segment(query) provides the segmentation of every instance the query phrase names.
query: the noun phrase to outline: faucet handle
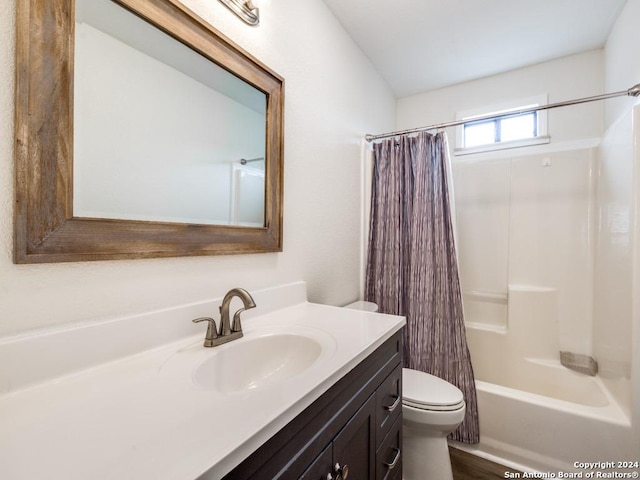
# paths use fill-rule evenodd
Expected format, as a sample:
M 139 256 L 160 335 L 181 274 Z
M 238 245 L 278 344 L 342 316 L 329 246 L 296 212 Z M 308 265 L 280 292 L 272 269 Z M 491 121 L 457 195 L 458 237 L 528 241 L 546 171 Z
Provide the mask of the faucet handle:
M 201 317 L 192 320 L 193 323 L 199 323 L 204 321 L 208 322 L 207 332 L 206 333 L 204 345 L 206 347 L 213 347 L 213 340 L 217 338 L 218 336 L 216 329 L 216 324 L 214 319 L 210 317 Z
M 232 332 L 241 332 L 242 330 L 240 314 L 247 309 L 244 308 L 239 308 L 234 315 L 232 324 L 231 328 Z

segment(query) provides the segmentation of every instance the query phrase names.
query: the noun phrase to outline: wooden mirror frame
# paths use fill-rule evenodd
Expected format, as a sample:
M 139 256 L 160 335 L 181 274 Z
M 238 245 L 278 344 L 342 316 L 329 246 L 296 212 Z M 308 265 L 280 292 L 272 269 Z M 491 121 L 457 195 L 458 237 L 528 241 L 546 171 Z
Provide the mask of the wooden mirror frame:
M 265 93 L 267 97 L 265 199 L 265 226 L 261 228 L 143 221 L 79 218 L 73 216 L 73 83 L 75 12 L 75 0 L 23 0 L 17 1 L 15 159 L 14 263 L 37 263 L 270 252 L 282 251 L 283 133 L 284 79 L 244 51 L 177 0 L 113 0 L 118 4 L 140 17 Z

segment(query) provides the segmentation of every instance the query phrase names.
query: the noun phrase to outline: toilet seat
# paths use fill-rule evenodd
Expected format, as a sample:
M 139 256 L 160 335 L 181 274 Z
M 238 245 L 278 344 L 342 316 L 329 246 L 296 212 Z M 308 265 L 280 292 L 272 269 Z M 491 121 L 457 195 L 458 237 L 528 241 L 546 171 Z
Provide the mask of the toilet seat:
M 433 375 L 411 369 L 403 368 L 403 404 L 417 409 L 429 411 L 454 411 L 465 407 L 463 393 L 455 386 L 448 382 Z

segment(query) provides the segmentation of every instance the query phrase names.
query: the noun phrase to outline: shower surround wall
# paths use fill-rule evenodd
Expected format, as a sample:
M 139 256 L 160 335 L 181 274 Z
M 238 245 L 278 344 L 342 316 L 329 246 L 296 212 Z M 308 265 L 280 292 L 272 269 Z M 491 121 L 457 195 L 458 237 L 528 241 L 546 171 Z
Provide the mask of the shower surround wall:
M 478 451 L 527 467 L 544 471 L 573 471 L 575 459 L 616 458 L 626 452 L 630 435 L 629 417 L 598 376 L 594 377 L 567 369 L 559 363 L 559 351 L 593 355 L 594 248 L 597 228 L 596 182 L 598 150 L 595 146 L 570 150 L 492 159 L 458 161 L 454 168 L 458 217 L 459 255 L 469 346 L 477 380 L 481 438 Z M 494 182 L 477 181 L 493 174 Z
M 599 170 L 597 191 L 599 227 L 596 239 L 594 306 L 594 356 L 598 359 L 600 376 L 627 414 L 631 416 L 631 372 L 633 331 L 631 319 L 633 315 L 633 282 L 634 214 L 633 203 L 634 189 L 633 180 L 638 158 L 634 162 L 632 110 L 628 110 L 608 128 L 599 150 Z M 640 107 L 636 107 L 636 124 Z
M 490 372 L 479 365 L 488 358 L 512 364 L 520 358 L 528 357 L 557 362 L 559 350 L 591 355 L 592 306 L 593 210 L 593 176 L 595 149 L 585 149 L 497 159 L 455 161 L 454 178 L 458 227 L 458 248 L 467 325 L 502 334 L 505 344 L 500 356 L 484 357 L 481 346 L 471 349 L 476 370 Z
M 477 452 L 541 471 L 572 471 L 574 459 L 637 458 L 638 444 L 633 388 L 634 333 L 638 313 L 633 294 L 637 289 L 637 209 L 640 150 L 640 126 L 631 120 L 640 116 L 640 105 L 622 115 L 608 130 L 600 146 L 508 158 L 458 161 L 454 168 L 458 217 L 459 255 L 469 344 L 477 380 L 481 438 Z M 600 364 L 599 375 L 593 377 L 564 368 L 557 359 L 561 350 L 593 355 Z
M 605 314 L 596 315 L 594 325 L 594 350 L 601 359 L 603 381 L 625 409 L 630 410 L 633 428 L 631 452 L 640 452 L 640 294 L 640 193 L 640 99 L 615 99 L 605 104 L 605 132 L 602 143 L 600 172 L 601 186 L 599 193 L 600 205 L 610 222 L 600 231 L 599 246 L 596 268 L 599 276 L 596 291 L 609 292 L 607 296 L 596 294 L 596 313 L 601 308 Z M 640 45 L 640 31 L 637 27 L 640 16 L 640 0 L 628 0 L 609 37 L 605 49 L 605 89 L 610 92 L 640 82 L 640 58 L 630 53 L 630 45 Z M 619 290 L 617 295 L 612 291 L 616 286 Z

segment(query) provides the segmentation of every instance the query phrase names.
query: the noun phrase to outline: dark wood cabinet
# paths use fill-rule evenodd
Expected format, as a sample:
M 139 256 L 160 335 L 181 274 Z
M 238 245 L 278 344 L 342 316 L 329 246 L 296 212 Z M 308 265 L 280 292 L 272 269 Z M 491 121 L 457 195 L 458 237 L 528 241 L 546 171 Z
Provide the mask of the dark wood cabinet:
M 402 332 L 398 332 L 358 365 L 255 452 L 228 474 L 223 480 L 332 480 L 374 480 L 400 480 L 402 471 L 401 450 L 401 426 Z
M 359 479 L 368 480 L 375 477 L 375 400 L 372 396 L 349 421 L 331 443 L 302 475 L 299 480 L 327 480 L 331 478 L 337 480 L 339 476 L 343 476 L 344 468 L 348 471 L 347 480 L 351 479 L 355 480 Z
M 335 465 L 348 469 L 348 479 L 357 480 L 367 480 L 375 477 L 375 399 L 373 394 L 340 432 L 333 442 L 334 477 L 337 477 L 340 472 L 335 471 Z
M 333 444 L 330 444 L 318 457 L 301 476 L 299 480 L 327 480 L 328 475 L 327 474 L 331 472 L 333 468 Z
M 388 433 L 379 447 L 377 451 L 376 460 L 376 471 L 375 480 L 401 480 L 402 474 L 402 420 L 401 416 L 395 420 Z

